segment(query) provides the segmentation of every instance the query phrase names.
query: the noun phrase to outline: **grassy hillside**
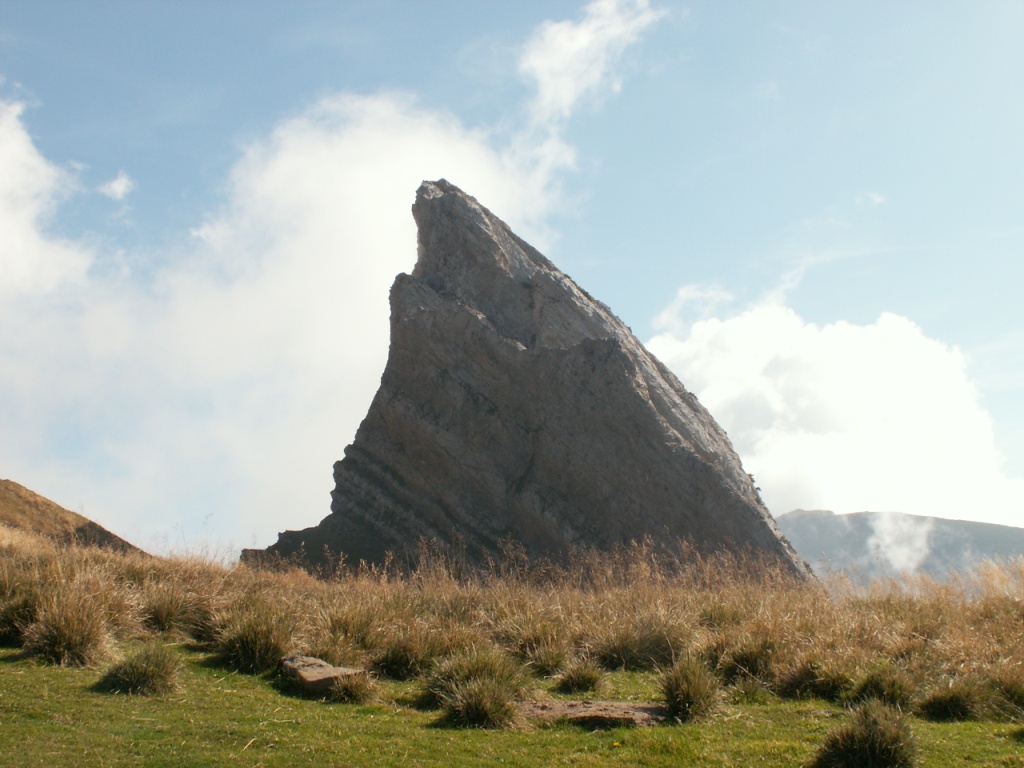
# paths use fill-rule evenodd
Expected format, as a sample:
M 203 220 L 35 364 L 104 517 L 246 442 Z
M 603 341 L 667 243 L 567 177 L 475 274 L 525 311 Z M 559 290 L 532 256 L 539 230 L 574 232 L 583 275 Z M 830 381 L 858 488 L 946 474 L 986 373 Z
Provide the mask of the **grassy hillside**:
M 58 545 L 25 532 L 0 531 L 0 687 L 0 752 L 8 766 L 447 765 L 601 765 L 820 766 L 825 744 L 848 744 L 864 712 L 884 711 L 917 748 L 902 765 L 1024 766 L 1024 562 L 988 567 L 960 582 L 890 581 L 863 588 L 844 583 L 800 583 L 749 564 L 692 557 L 683 572 L 670 568 L 647 546 L 604 556 L 581 556 L 573 568 L 556 572 L 511 559 L 484 574 L 464 574 L 450 562 L 426 559 L 417 571 L 347 571 L 319 581 L 300 571 L 259 571 L 194 560 L 166 560 Z M 604 699 L 626 702 L 703 703 L 660 726 L 603 731 L 523 720 L 526 702 Z M 294 651 L 372 670 L 366 688 L 317 700 L 301 698 L 276 676 L 277 662 Z M 126 694 L 123 680 L 159 679 L 168 684 L 154 695 Z M 460 727 L 480 713 L 508 706 L 512 717 L 485 727 Z M 566 692 L 569 679 L 582 683 L 583 691 Z
M 0 524 L 13 528 L 38 534 L 65 543 L 73 542 L 103 547 L 125 552 L 139 552 L 137 548 L 82 515 L 68 510 L 11 480 L 0 479 Z

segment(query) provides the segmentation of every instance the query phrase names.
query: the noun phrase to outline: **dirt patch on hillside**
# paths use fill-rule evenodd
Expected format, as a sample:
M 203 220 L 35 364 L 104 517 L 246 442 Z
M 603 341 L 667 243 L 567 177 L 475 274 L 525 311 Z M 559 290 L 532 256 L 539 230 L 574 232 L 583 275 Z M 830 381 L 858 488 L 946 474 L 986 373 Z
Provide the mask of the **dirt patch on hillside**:
M 566 722 L 592 729 L 608 729 L 618 727 L 644 727 L 659 724 L 667 719 L 668 713 L 665 707 L 654 704 L 641 704 L 625 702 L 596 701 L 545 700 L 525 702 L 521 707 L 521 715 L 529 720 L 555 721 Z

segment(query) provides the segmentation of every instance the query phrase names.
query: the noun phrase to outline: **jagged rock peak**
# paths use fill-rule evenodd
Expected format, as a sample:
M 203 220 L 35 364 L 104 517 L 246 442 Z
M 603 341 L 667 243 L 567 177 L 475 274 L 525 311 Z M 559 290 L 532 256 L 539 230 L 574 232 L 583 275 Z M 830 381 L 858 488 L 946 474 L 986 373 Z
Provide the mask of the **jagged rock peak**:
M 619 322 L 604 305 L 592 298 L 539 252 L 512 232 L 509 227 L 473 198 L 444 179 L 437 182 L 424 182 L 419 189 L 412 213 L 418 225 L 418 260 L 411 275 L 434 289 L 439 295 L 459 301 L 483 314 L 502 335 L 530 348 L 540 346 L 565 348 L 589 336 L 603 338 L 615 335 Z
M 505 539 L 515 540 L 528 554 L 562 558 L 574 548 L 609 548 L 648 536 L 661 540 L 688 539 L 702 552 L 744 549 L 779 560 L 799 575 L 808 571 L 780 533 L 721 428 L 669 370 L 655 359 L 616 317 L 472 197 L 443 179 L 421 185 L 412 211 L 418 226 L 418 260 L 411 275 L 399 274 L 391 290 L 391 347 L 380 387 L 344 458 L 335 464 L 331 514 L 315 527 L 283 533 L 268 552 L 322 562 L 325 556 L 344 555 L 349 562 L 382 562 L 388 553 L 407 556 L 425 539 L 459 550 L 469 560 L 482 560 L 498 551 Z

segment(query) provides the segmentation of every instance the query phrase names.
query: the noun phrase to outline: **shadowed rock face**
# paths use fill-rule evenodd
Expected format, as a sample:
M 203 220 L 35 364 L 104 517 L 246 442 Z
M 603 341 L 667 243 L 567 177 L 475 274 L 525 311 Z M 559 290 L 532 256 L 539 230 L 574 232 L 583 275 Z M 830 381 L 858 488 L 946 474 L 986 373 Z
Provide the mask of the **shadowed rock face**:
M 335 464 L 331 514 L 316 527 L 283 533 L 268 551 L 289 557 L 303 551 L 311 562 L 322 560 L 325 548 L 350 562 L 381 562 L 389 550 L 399 556 L 410 553 L 423 538 L 456 547 L 472 561 L 497 552 L 505 539 L 519 542 L 528 554 L 561 558 L 574 547 L 605 549 L 650 535 L 657 540 L 688 538 L 702 552 L 744 547 L 779 559 L 801 575 L 807 569 L 781 535 L 721 428 L 672 374 L 642 346 L 625 325 L 479 203 L 443 179 L 421 185 L 412 211 L 419 227 L 418 260 L 412 275 L 399 274 L 391 290 L 391 348 L 381 385 L 344 459 Z

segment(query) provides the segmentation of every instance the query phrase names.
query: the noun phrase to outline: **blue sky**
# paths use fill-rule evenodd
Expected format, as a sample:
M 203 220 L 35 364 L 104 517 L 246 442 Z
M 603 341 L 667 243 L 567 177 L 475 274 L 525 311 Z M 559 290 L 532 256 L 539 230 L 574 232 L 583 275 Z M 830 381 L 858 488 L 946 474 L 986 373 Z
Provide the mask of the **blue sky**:
M 446 177 L 480 199 L 613 310 L 696 392 L 728 431 L 774 514 L 797 507 L 908 512 L 1024 525 L 1024 222 L 1024 7 L 1020 3 L 594 2 L 64 2 L 0 0 L 0 420 L 0 475 L 16 480 L 152 549 L 265 547 L 282 529 L 311 526 L 328 513 L 331 469 L 364 415 L 387 357 L 387 287 L 416 260 L 410 205 L 421 179 Z

